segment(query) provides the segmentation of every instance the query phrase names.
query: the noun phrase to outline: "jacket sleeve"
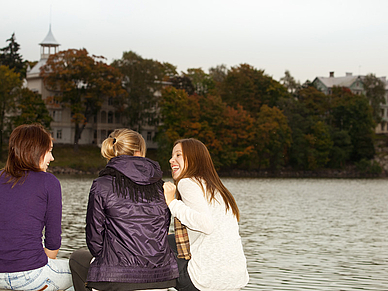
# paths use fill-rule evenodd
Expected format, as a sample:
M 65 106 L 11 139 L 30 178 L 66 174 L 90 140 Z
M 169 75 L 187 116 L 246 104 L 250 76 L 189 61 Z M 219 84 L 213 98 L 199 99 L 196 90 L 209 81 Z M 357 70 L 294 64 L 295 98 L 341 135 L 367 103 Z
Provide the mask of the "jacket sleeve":
M 86 242 L 89 250 L 94 257 L 99 256 L 102 250 L 105 225 L 105 218 L 103 197 L 102 197 L 98 181 L 95 180 L 92 185 L 89 195 L 89 199 L 87 208 L 86 223 Z
M 201 187 L 194 181 L 190 179 L 186 178 L 179 181 L 178 186 L 178 190 L 182 197 L 182 201 L 174 199 L 169 206 L 171 213 L 181 221 L 184 225 L 193 230 L 208 234 L 212 233 L 214 229 L 214 225 L 213 218 L 210 211 L 209 203 L 205 197 Z

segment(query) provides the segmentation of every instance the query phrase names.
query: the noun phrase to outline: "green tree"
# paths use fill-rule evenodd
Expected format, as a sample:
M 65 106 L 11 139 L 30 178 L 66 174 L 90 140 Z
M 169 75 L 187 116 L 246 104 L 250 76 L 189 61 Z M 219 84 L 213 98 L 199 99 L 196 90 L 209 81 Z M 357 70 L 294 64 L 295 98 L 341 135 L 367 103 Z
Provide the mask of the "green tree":
M 295 93 L 300 86 L 300 84 L 298 80 L 297 82 L 288 70 L 285 71 L 285 76 L 280 79 L 281 84 L 287 88 L 288 92 L 292 93 L 291 94 Z
M 3 144 L 3 138 L 4 138 L 3 134 L 8 124 L 8 120 L 7 116 L 15 106 L 15 98 L 18 91 L 22 87 L 22 82 L 20 78 L 20 74 L 16 73 L 13 69 L 9 69 L 9 67 L 4 65 L 0 65 L 0 154 L 1 156 L 1 151 Z
M 338 130 L 334 129 L 332 136 L 333 146 L 331 150 L 330 157 L 329 166 L 332 168 L 343 168 L 348 160 L 350 159 L 353 150 L 352 141 L 348 131 L 346 130 Z
M 328 126 L 322 121 L 317 121 L 311 128 L 310 133 L 305 135 L 306 140 L 308 145 L 307 156 L 307 167 L 309 170 L 313 170 L 325 167 L 329 161 L 329 157 L 333 144 L 330 134 L 330 130 Z
M 53 92 L 53 98 L 64 106 L 70 108 L 75 128 L 74 141 L 74 150 L 78 151 L 78 142 L 85 127 L 91 118 L 97 114 L 101 107 L 103 102 L 110 97 L 115 98 L 126 93 L 122 86 L 122 76 L 119 71 L 103 62 L 103 57 L 90 56 L 85 48 L 80 50 L 70 49 L 50 56 L 46 63 L 41 69 L 41 75 L 47 88 Z
M 36 122 L 42 124 L 46 128 L 50 128 L 50 124 L 53 118 L 50 116 L 45 103 L 44 102 L 41 95 L 27 88 L 23 88 L 17 93 L 16 110 L 15 115 L 11 117 L 13 125 L 13 128 L 23 124 L 36 123 Z
M 385 83 L 379 78 L 378 78 L 373 74 L 369 74 L 364 77 L 363 81 L 363 85 L 365 92 L 366 97 L 369 101 L 373 111 L 373 118 L 376 124 L 378 124 L 382 121 L 381 110 L 381 104 L 386 104 L 385 95 Z
M 0 49 L 0 65 L 4 65 L 9 67 L 10 69 L 14 69 L 14 72 L 19 73 L 19 78 L 23 80 L 26 76 L 26 64 L 27 63 L 22 60 L 22 56 L 19 54 L 20 46 L 16 41 L 15 33 L 14 32 L 10 38 L 6 41 L 10 43 L 5 47 Z
M 350 135 L 352 146 L 352 153 L 350 159 L 354 162 L 360 161 L 362 159 L 369 159 L 373 158 L 375 152 L 373 138 L 374 140 L 374 135 L 375 123 L 373 117 L 373 111 L 366 96 L 354 94 L 347 88 L 334 87 L 332 95 L 331 126 L 338 131 L 345 131 Z
M 285 162 L 287 158 L 287 152 L 292 142 L 291 130 L 286 117 L 281 110 L 276 107 L 271 108 L 264 104 L 261 108 L 257 118 L 255 126 L 256 130 L 256 145 L 255 149 L 257 152 L 259 160 L 259 166 L 264 166 L 264 168 L 269 168 L 274 171 L 285 165 Z
M 169 76 L 174 74 L 175 67 L 167 63 L 163 64 L 157 61 L 150 59 L 145 59 L 134 52 L 128 51 L 129 52 L 124 52 L 122 58 L 113 62 L 112 66 L 119 70 L 124 77 L 123 82 L 124 86 L 128 93 L 124 99 L 121 99 L 121 107 L 124 108 L 124 115 L 127 117 L 128 125 L 140 131 L 144 125 L 155 125 L 159 123 L 159 117 L 158 112 L 156 109 L 158 105 L 158 94 L 164 85 L 163 82 Z
M 215 84 L 213 80 L 210 76 L 210 75 L 205 73 L 201 68 L 189 68 L 186 75 L 189 77 L 195 89 L 194 91 L 196 94 L 206 96 L 209 92 L 209 91 L 213 90 L 215 86 Z

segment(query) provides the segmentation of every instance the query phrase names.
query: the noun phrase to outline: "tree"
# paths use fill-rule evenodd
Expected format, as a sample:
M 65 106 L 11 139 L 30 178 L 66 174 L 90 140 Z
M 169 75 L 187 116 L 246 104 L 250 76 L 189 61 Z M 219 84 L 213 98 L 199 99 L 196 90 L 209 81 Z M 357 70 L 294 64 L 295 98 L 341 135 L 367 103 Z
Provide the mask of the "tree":
M 308 145 L 307 152 L 307 167 L 309 170 L 313 170 L 325 167 L 329 160 L 329 155 L 333 145 L 333 143 L 331 139 L 329 127 L 322 121 L 317 121 L 310 129 L 310 133 L 306 134 L 305 137 Z
M 257 118 L 255 126 L 256 130 L 256 143 L 255 149 L 257 152 L 259 160 L 259 166 L 264 166 L 264 168 L 269 168 L 274 171 L 285 165 L 285 162 L 287 158 L 287 152 L 292 142 L 291 131 L 286 116 L 276 107 L 271 108 L 264 104 L 261 108 Z
M 206 96 L 209 92 L 209 91 L 213 90 L 215 86 L 213 79 L 200 68 L 189 68 L 186 75 L 189 77 L 195 89 L 195 93 L 199 95 Z
M 122 76 L 119 71 L 103 62 L 104 57 L 90 56 L 85 48 L 80 50 L 70 49 L 50 56 L 46 63 L 41 69 L 41 75 L 47 88 L 53 92 L 52 99 L 71 109 L 72 119 L 75 127 L 74 144 L 74 149 L 78 151 L 78 142 L 81 136 L 83 130 L 91 118 L 97 114 L 101 107 L 102 103 L 110 97 L 115 98 L 126 93 L 122 86 Z
M 363 86 L 365 91 L 365 95 L 369 101 L 371 106 L 373 110 L 373 118 L 377 125 L 382 121 L 381 110 L 381 104 L 386 104 L 385 95 L 385 83 L 374 75 L 373 74 L 369 74 L 363 78 Z
M 4 65 L 0 65 L 0 156 L 2 151 L 3 141 L 3 134 L 5 130 L 7 123 L 7 114 L 14 108 L 15 104 L 14 100 L 17 92 L 22 86 L 22 82 L 20 78 L 20 74 L 16 73 L 14 69 L 10 69 L 9 67 Z
M 41 95 L 26 88 L 22 88 L 17 95 L 16 110 L 15 115 L 11 117 L 13 124 L 13 128 L 23 124 L 36 123 L 40 123 L 46 128 L 50 128 L 50 124 L 53 118 L 50 116 L 45 103 L 44 102 Z
M 219 92 L 224 102 L 231 106 L 235 106 L 239 104 L 254 116 L 260 111 L 260 107 L 265 104 L 271 107 L 276 106 L 278 102 L 281 98 L 288 98 L 289 94 L 286 88 L 269 76 L 264 73 L 264 70 L 258 70 L 247 64 L 243 64 L 237 67 L 233 67 L 229 70 L 227 75 L 219 87 Z
M 0 49 L 0 65 L 4 65 L 9 67 L 10 69 L 14 69 L 14 72 L 21 74 L 19 75 L 20 79 L 24 79 L 26 76 L 26 65 L 24 61 L 23 63 L 22 57 L 19 53 L 20 45 L 16 42 L 15 33 L 13 33 L 11 37 L 6 41 L 10 43 L 5 47 Z
M 350 159 L 354 162 L 358 162 L 362 159 L 372 159 L 375 153 L 373 140 L 374 136 L 375 123 L 373 119 L 373 111 L 366 96 L 354 94 L 347 88 L 334 87 L 333 90 L 332 97 L 331 122 L 331 126 L 337 131 L 346 131 L 351 139 L 352 147 L 352 151 Z
M 158 135 L 158 141 L 159 147 L 165 156 L 160 156 L 160 160 L 168 160 L 173 142 L 180 138 L 197 138 L 207 145 L 217 168 L 229 167 L 237 165 L 240 159 L 247 159 L 252 150 L 252 145 L 254 134 L 253 127 L 254 121 L 247 112 L 243 110 L 241 106 L 235 109 L 223 103 L 220 97 L 210 95 L 205 97 L 197 94 L 189 96 L 186 91 L 177 89 L 173 87 L 168 87 L 162 90 L 162 96 L 160 104 L 162 120 Z
M 285 76 L 280 79 L 281 83 L 287 88 L 288 92 L 289 92 L 292 94 L 296 92 L 296 91 L 300 86 L 300 85 L 299 81 L 295 81 L 294 76 L 293 78 L 288 70 L 285 71 Z
M 123 81 L 125 89 L 127 90 L 126 98 L 121 100 L 121 105 L 124 109 L 124 115 L 127 117 L 128 125 L 140 131 L 143 125 L 155 125 L 159 123 L 159 116 L 156 109 L 158 104 L 158 97 L 156 92 L 160 91 L 164 85 L 163 82 L 167 76 L 174 75 L 175 67 L 167 63 L 163 64 L 157 61 L 150 59 L 144 59 L 139 55 L 131 51 L 124 52 L 122 58 L 113 62 L 112 66 L 119 70 L 124 77 Z

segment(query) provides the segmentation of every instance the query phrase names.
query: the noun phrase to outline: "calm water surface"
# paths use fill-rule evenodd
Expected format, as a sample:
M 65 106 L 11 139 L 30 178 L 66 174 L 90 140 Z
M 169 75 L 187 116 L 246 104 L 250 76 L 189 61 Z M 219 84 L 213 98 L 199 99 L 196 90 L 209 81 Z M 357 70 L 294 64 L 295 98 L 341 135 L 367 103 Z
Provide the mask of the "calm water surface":
M 236 198 L 241 212 L 240 232 L 247 260 L 250 277 L 249 284 L 242 290 L 388 290 L 388 180 L 377 179 L 371 180 L 313 179 L 239 179 L 230 178 L 222 180 Z M 89 192 L 93 177 L 73 177 L 59 176 L 62 185 L 63 197 L 63 241 L 59 257 L 68 258 L 74 249 L 85 246 L 84 231 L 86 206 Z

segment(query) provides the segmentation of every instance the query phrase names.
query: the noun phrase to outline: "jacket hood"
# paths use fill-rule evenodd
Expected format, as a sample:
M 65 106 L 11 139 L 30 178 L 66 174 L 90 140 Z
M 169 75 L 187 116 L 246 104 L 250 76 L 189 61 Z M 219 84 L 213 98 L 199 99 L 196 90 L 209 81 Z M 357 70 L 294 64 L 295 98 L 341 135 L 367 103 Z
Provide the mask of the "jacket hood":
M 156 182 L 162 178 L 163 173 L 160 168 L 159 163 L 154 161 L 147 158 L 135 156 L 122 155 L 117 157 L 112 158 L 108 163 L 106 167 L 112 168 L 120 172 L 134 182 L 140 185 L 147 185 L 152 184 Z

